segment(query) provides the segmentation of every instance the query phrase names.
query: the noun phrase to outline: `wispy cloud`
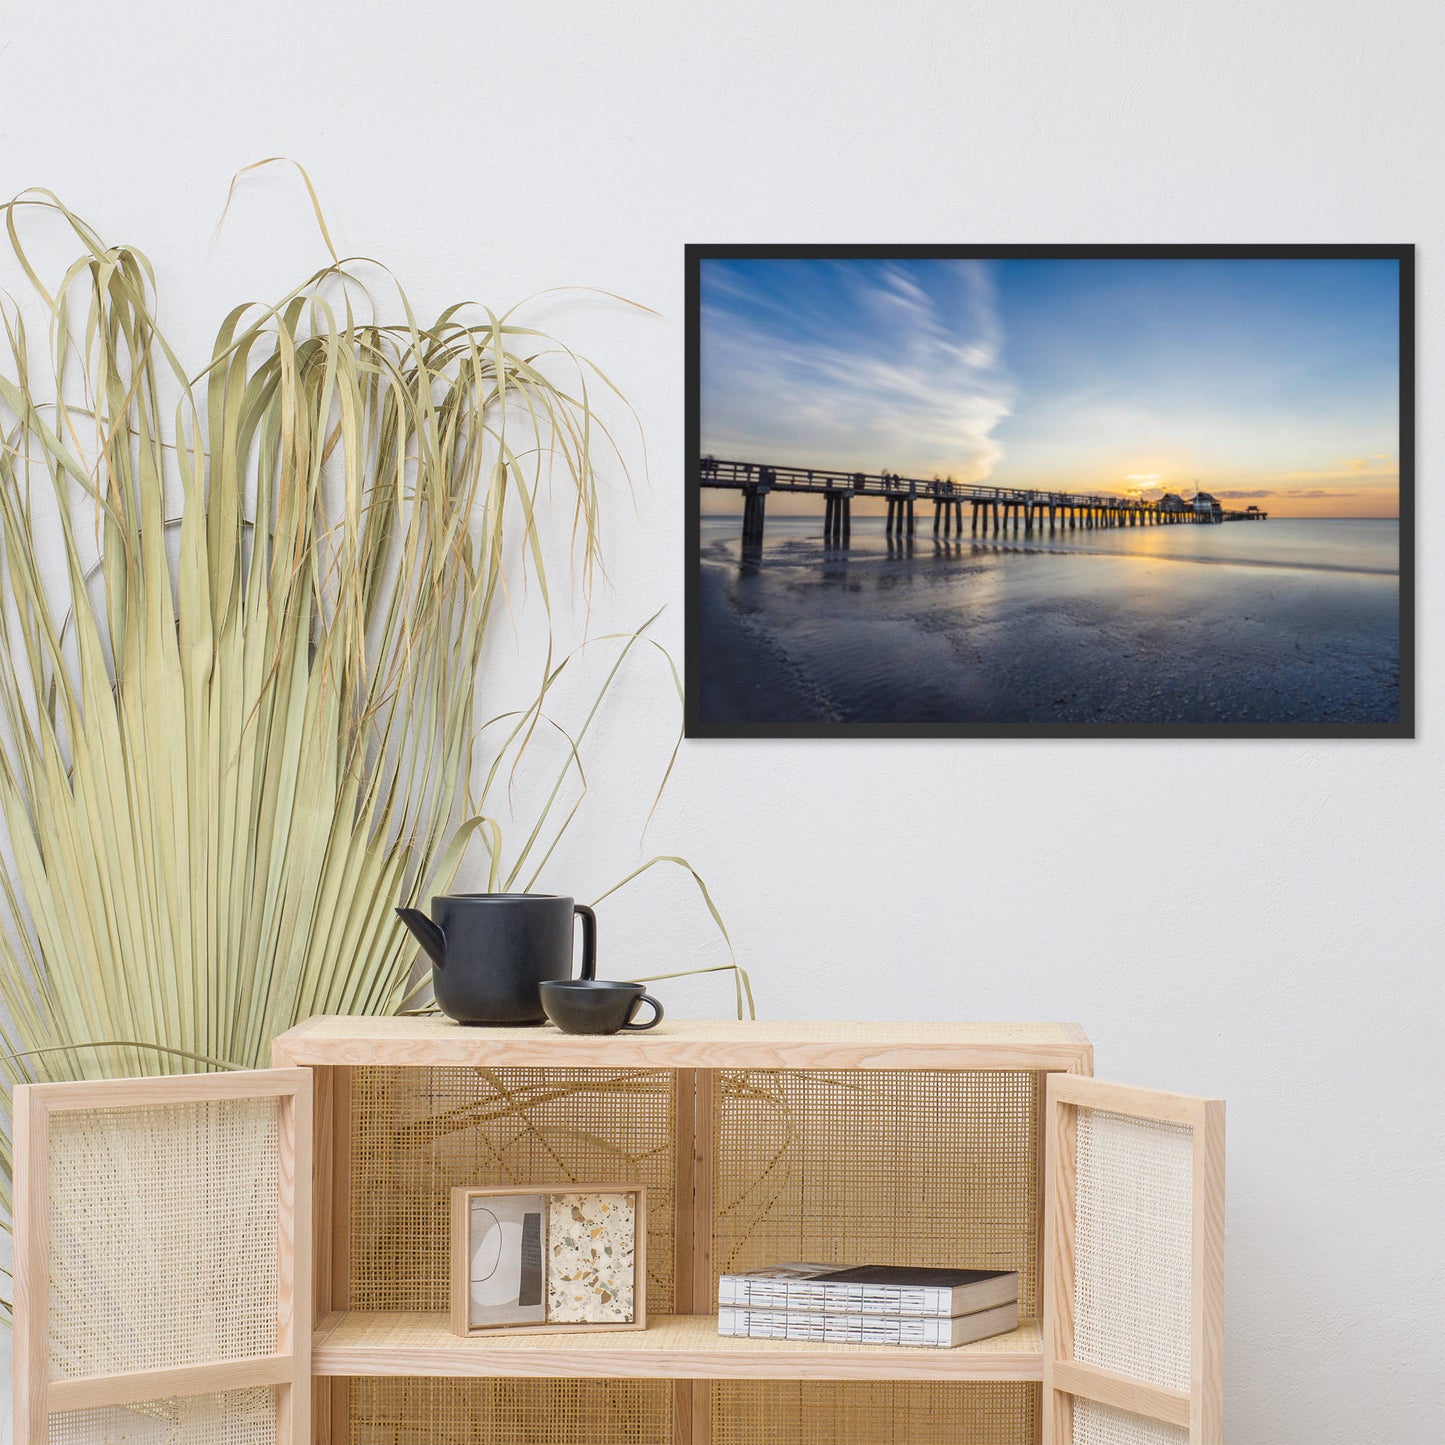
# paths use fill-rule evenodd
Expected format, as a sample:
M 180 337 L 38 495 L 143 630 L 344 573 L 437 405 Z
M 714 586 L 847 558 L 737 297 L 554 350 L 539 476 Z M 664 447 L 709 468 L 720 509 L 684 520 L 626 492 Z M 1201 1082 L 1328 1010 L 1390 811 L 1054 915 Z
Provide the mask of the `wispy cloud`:
M 1264 488 L 1249 490 L 1218 490 L 1213 494 L 1224 500 L 1259 499 L 1272 498 L 1309 500 L 1318 499 L 1351 498 L 1367 494 L 1358 491 L 1335 488 Z
M 1338 465 L 1328 467 L 1287 471 L 1271 479 L 1286 483 L 1297 481 L 1305 482 L 1343 480 L 1358 483 L 1369 481 L 1388 483 L 1398 483 L 1398 466 L 1388 457 L 1343 459 Z
M 725 456 L 802 465 L 945 475 L 968 481 L 987 476 L 1002 453 L 993 431 L 1010 410 L 1013 395 L 1001 367 L 1002 335 L 994 289 L 987 267 L 978 262 L 873 262 L 778 261 L 761 263 L 704 262 L 702 288 L 702 438 L 704 451 Z

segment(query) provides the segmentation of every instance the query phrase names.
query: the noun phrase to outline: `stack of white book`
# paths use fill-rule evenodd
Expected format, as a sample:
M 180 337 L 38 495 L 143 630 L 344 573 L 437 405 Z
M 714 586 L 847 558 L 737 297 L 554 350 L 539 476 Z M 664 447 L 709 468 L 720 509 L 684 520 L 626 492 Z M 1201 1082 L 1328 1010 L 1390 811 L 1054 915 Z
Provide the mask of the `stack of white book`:
M 847 1268 L 813 1263 L 792 1263 L 721 1275 L 719 1283 L 719 1335 L 839 1343 L 860 1343 L 949 1348 L 1015 1329 L 1018 1322 L 1018 1277 L 1016 1272 L 869 1265 Z

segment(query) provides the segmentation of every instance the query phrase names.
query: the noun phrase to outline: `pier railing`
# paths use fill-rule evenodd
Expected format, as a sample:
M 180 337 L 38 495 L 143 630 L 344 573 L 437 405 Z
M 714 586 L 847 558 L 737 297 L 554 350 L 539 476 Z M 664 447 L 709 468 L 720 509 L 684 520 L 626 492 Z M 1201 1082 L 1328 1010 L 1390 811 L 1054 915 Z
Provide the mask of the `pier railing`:
M 852 503 L 857 497 L 886 500 L 888 534 L 914 535 L 916 502 L 932 501 L 934 535 L 962 535 L 964 506 L 970 507 L 970 533 L 1063 528 L 1190 524 L 1266 520 L 1268 514 L 1253 507 L 1244 511 L 1224 510 L 1216 500 L 1186 500 L 1174 494 L 1154 499 L 1039 489 L 1001 487 L 988 483 L 961 483 L 946 479 L 905 478 L 897 474 L 834 471 L 728 460 L 707 456 L 700 460 L 698 478 L 700 486 L 738 491 L 744 494 L 743 543 L 761 544 L 767 494 L 776 491 L 822 495 L 825 502 L 825 535 L 830 542 L 845 543 L 850 532 Z

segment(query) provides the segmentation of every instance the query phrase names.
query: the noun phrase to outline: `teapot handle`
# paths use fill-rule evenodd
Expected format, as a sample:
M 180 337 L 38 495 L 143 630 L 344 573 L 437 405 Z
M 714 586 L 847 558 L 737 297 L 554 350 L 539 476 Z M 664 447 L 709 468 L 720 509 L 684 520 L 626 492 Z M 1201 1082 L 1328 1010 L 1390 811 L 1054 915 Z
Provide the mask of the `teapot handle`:
M 574 907 L 575 915 L 581 918 L 583 926 L 583 959 L 579 977 L 584 980 L 594 980 L 596 975 L 596 950 L 597 932 L 596 917 L 592 907 L 577 903 Z

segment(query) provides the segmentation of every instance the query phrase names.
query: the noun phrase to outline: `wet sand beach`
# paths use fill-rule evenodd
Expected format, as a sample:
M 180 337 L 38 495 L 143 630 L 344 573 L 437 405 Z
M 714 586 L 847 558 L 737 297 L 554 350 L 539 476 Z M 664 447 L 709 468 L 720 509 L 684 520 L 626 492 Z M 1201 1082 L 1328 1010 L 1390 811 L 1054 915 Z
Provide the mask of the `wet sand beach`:
M 704 723 L 1040 724 L 1391 723 L 1399 711 L 1397 524 L 1390 522 L 1264 522 L 1041 537 L 939 541 L 920 533 L 909 552 L 887 543 L 877 518 L 856 523 L 849 551 L 824 550 L 818 525 L 804 518 L 773 520 L 761 559 L 741 561 L 735 518 L 707 518 L 703 530 L 700 705 Z

